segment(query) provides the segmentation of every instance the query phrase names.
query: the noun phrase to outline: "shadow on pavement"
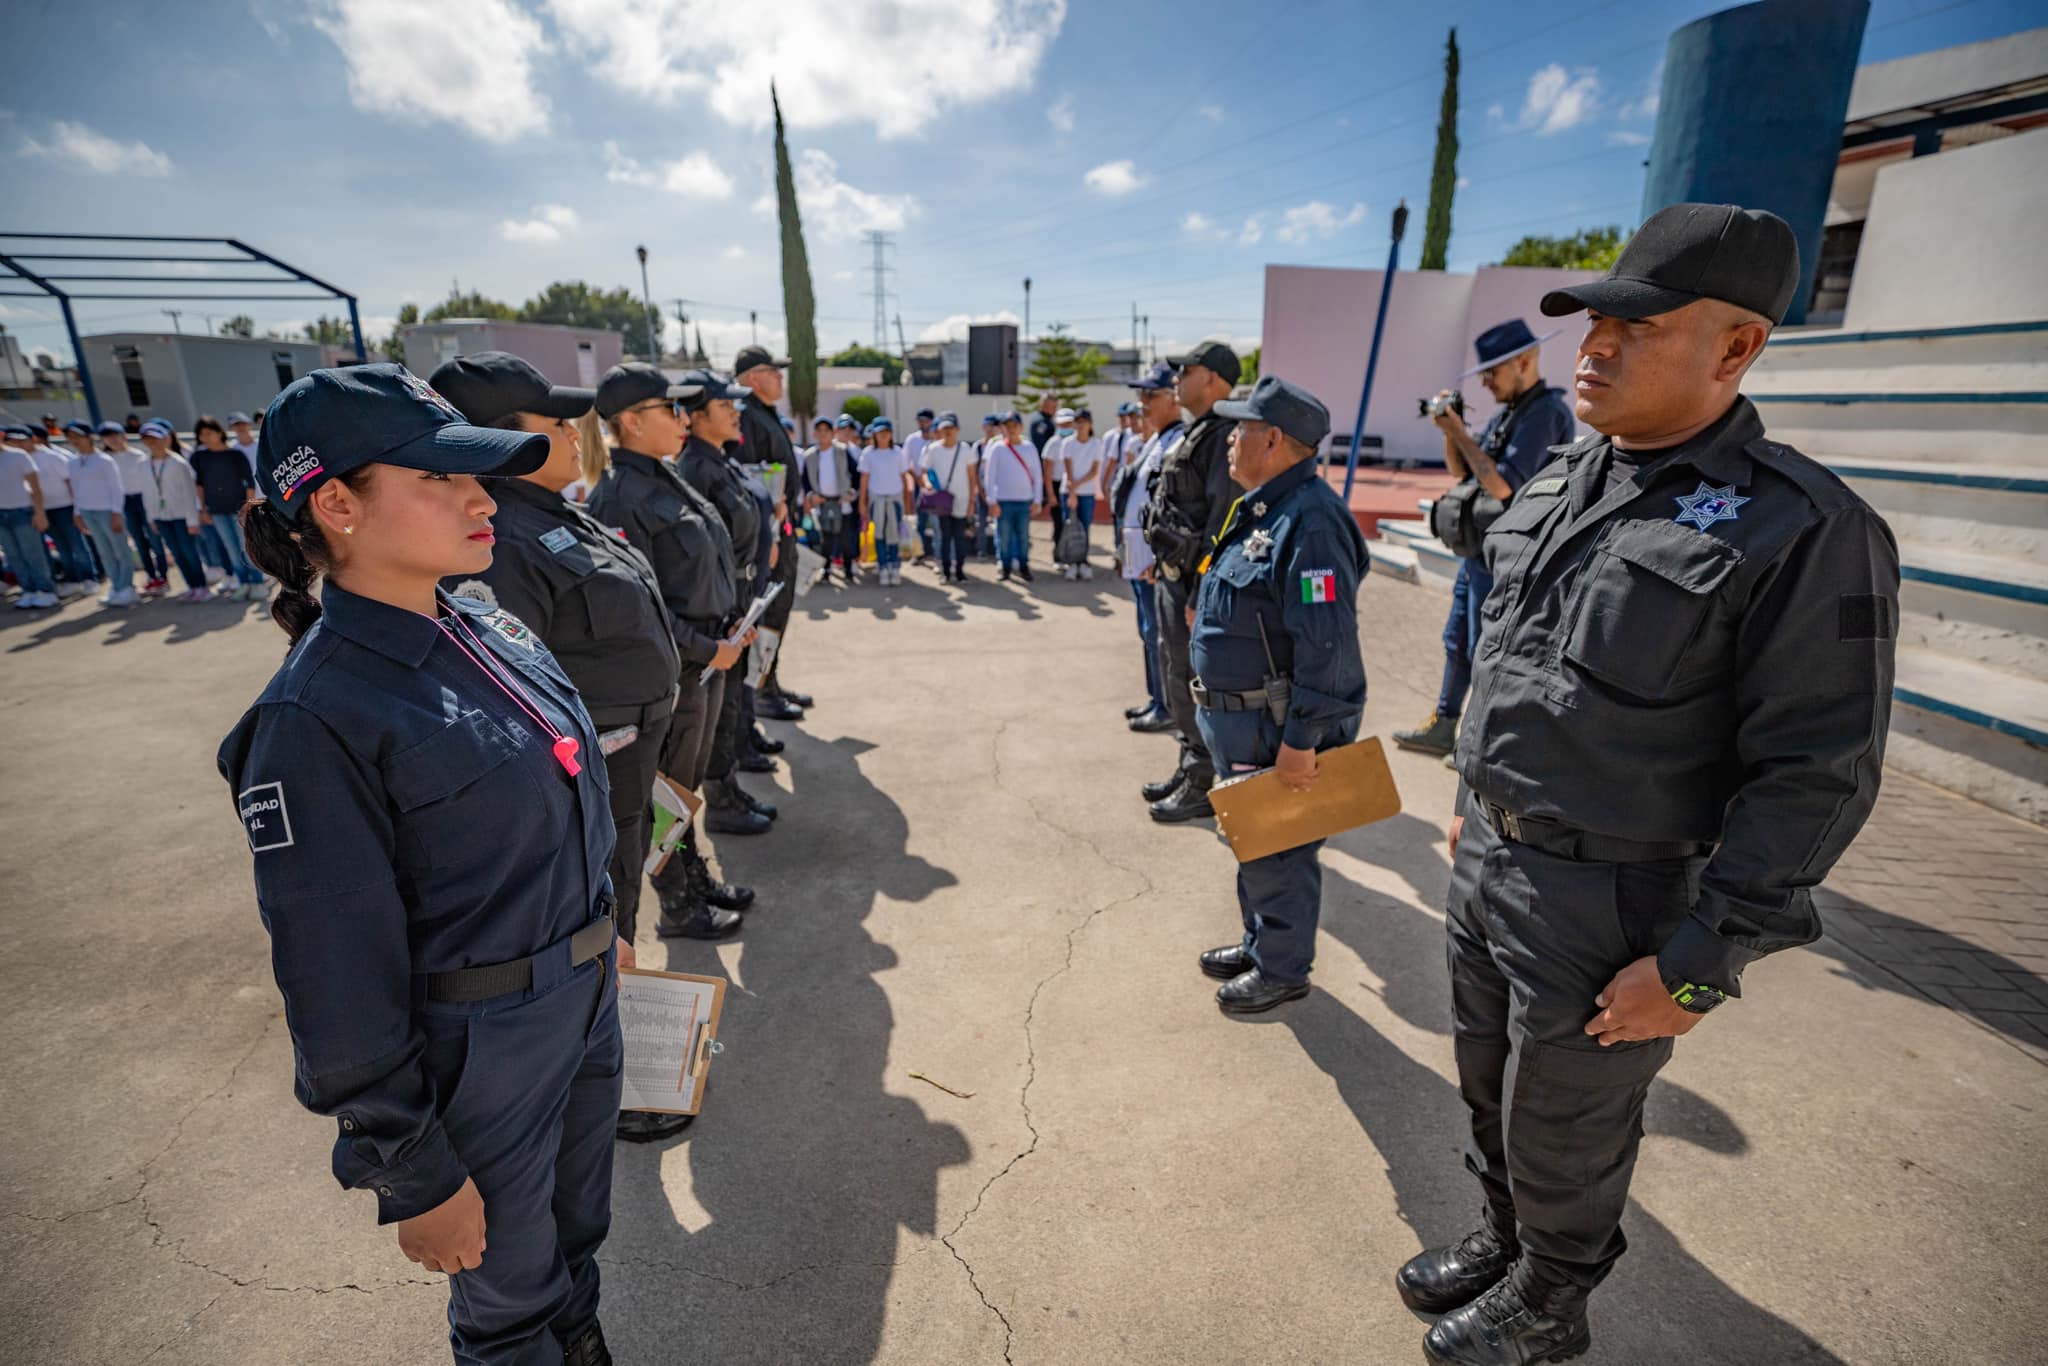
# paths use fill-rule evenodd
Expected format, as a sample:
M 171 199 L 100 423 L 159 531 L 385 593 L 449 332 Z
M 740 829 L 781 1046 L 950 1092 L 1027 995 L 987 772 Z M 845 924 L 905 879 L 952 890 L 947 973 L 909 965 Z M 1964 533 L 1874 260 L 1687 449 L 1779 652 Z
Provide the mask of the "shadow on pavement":
M 183 644 L 239 625 L 252 611 L 268 613 L 265 604 L 243 600 L 217 600 L 198 604 L 154 602 L 123 609 L 89 607 L 79 612 L 76 605 L 59 617 L 28 611 L 10 611 L 0 618 L 0 633 L 19 634 L 22 628 L 40 627 L 28 638 L 9 642 L 6 653 L 21 653 L 58 640 L 106 629 L 108 634 L 102 645 L 113 646 L 143 635 L 166 633 L 166 644 Z
M 728 877 L 757 887 L 760 898 L 740 939 L 738 982 L 728 993 L 721 1033 L 725 1045 L 698 1122 L 669 1144 L 619 1146 L 606 1276 L 607 1330 L 622 1360 L 681 1359 L 739 1361 L 864 1362 L 878 1351 L 902 1228 L 922 1241 L 937 1237 L 938 1172 L 970 1160 L 967 1138 L 953 1125 L 931 1121 L 917 1102 L 885 1092 L 893 1013 L 876 975 L 897 961 L 862 925 L 878 895 L 914 902 L 956 882 L 953 874 L 907 853 L 907 822 L 899 807 L 861 773 L 857 759 L 872 746 L 852 738 L 827 742 L 789 728 L 786 753 L 796 794 L 775 798 L 783 813 L 774 832 L 751 840 L 729 839 L 716 851 Z M 667 943 L 669 970 L 723 975 L 716 949 L 690 940 Z M 663 1152 L 684 1146 L 691 1173 L 686 1194 L 671 1157 L 669 1189 L 662 1182 Z

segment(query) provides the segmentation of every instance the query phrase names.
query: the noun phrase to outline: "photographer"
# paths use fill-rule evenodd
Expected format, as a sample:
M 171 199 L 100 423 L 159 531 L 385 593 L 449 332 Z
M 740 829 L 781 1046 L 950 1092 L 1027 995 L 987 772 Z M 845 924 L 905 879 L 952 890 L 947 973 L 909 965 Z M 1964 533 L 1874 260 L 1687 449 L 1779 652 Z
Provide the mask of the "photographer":
M 1408 749 L 1447 757 L 1455 746 L 1458 722 L 1470 681 L 1480 622 L 1480 608 L 1493 584 L 1480 553 L 1484 532 L 1520 487 L 1550 460 L 1550 448 L 1572 441 L 1576 424 L 1562 391 L 1546 384 L 1540 374 L 1539 347 L 1550 335 L 1537 338 L 1520 318 L 1482 332 L 1474 344 L 1479 363 L 1462 377 L 1475 375 L 1501 407 L 1475 441 L 1464 424 L 1462 399 L 1448 389 L 1422 407 L 1445 434 L 1445 464 L 1460 483 L 1438 500 L 1431 527 L 1462 558 L 1443 639 L 1446 661 L 1437 709 L 1417 729 L 1393 733 L 1396 744 Z

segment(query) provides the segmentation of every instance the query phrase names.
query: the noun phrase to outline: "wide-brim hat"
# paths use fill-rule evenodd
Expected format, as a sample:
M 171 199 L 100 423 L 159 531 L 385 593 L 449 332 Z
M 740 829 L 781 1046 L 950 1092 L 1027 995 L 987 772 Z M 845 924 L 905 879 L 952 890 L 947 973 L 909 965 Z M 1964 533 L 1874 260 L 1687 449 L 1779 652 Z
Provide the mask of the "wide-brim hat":
M 1517 318 L 1488 329 L 1475 340 L 1475 350 L 1480 363 L 1461 373 L 1460 378 L 1467 378 L 1492 368 L 1526 351 L 1537 348 L 1544 342 L 1558 335 L 1563 329 L 1555 329 L 1540 336 L 1534 335 L 1524 320 Z

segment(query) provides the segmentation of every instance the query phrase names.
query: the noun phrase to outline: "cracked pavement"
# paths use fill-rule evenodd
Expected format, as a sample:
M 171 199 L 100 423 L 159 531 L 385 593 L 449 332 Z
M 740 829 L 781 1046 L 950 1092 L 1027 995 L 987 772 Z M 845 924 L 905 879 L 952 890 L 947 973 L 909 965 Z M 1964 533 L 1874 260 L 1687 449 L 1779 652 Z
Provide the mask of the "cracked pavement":
M 743 938 L 718 946 L 642 939 L 642 963 L 733 978 L 704 1117 L 678 1140 L 618 1150 L 613 1235 L 604 1252 L 606 1330 L 620 1361 L 980 1363 L 1411 1362 L 1422 1327 L 1391 1294 L 1391 1271 L 1418 1248 L 1462 1233 L 1477 1197 L 1461 1166 L 1440 919 L 1451 774 L 1413 755 L 1394 756 L 1407 813 L 1329 846 L 1315 996 L 1250 1023 L 1221 1017 L 1193 955 L 1236 934 L 1231 856 L 1207 826 L 1154 827 L 1135 790 L 1169 768 L 1171 741 L 1128 734 L 1118 716 L 1140 686 L 1132 608 L 1117 580 L 940 590 L 916 569 L 899 589 L 824 587 L 801 605 L 788 650 L 789 681 L 819 698 L 774 780 L 747 780 L 784 809 L 776 833 L 716 849 L 729 874 L 761 890 Z M 11 951 L 0 963 L 15 1045 L 0 1064 L 10 1114 L 0 1171 L 0 1241 L 10 1362 L 426 1362 L 446 1360 L 443 1281 L 406 1263 L 365 1197 L 339 1192 L 327 1171 L 331 1126 L 300 1111 L 241 836 L 211 752 L 281 654 L 282 638 L 256 610 L 224 604 L 0 622 L 0 693 L 13 746 L 1 791 Z M 1595 1304 L 1592 1363 L 2024 1361 L 2048 1325 L 2034 1288 L 2048 1203 L 2043 1184 L 2048 1068 L 1841 950 L 1784 954 L 1751 972 L 1749 995 L 1685 1041 L 1653 1093 L 1624 1263 Z M 1411 723 L 1432 700 L 1442 599 L 1371 578 L 1360 601 L 1375 734 Z

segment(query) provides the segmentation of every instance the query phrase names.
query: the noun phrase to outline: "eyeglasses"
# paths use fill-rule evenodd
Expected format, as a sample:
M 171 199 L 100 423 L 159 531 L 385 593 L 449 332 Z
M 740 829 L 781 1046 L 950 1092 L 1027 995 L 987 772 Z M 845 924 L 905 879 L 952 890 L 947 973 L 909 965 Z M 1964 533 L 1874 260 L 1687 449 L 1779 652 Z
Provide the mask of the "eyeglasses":
M 681 401 L 663 398 L 647 401 L 626 410 L 628 412 L 643 412 L 666 409 L 674 416 L 680 419 L 683 415 L 683 405 Z

